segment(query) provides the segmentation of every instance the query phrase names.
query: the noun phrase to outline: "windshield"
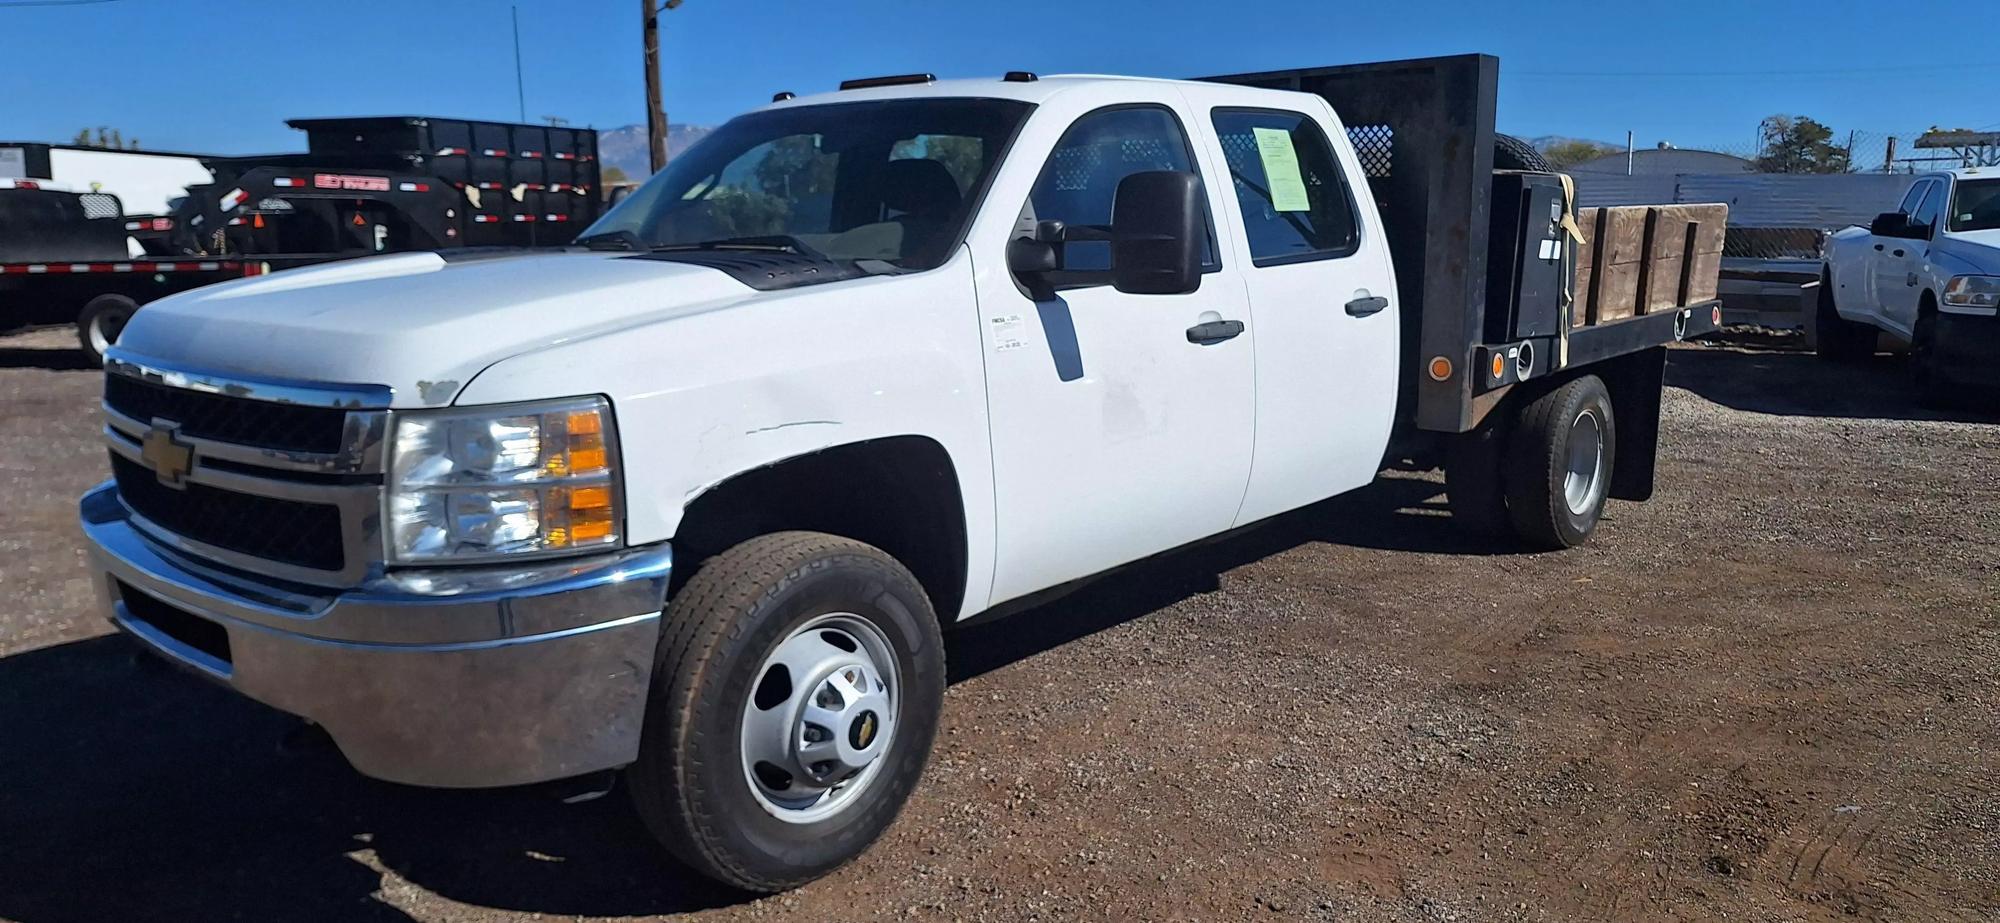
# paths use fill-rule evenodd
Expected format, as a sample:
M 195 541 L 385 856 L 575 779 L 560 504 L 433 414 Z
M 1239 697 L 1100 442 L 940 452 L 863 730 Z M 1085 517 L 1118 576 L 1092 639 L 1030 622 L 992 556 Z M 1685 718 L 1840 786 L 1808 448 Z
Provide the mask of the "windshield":
M 1969 181 L 1960 180 L 1956 185 L 1949 213 L 1948 230 L 1955 232 L 2000 229 L 2000 178 Z
M 974 205 L 1001 153 L 1032 106 L 1011 99 L 929 98 L 778 108 L 737 117 L 698 142 L 584 232 L 578 244 L 638 249 L 714 247 L 781 250 L 836 260 L 879 260 L 910 271 L 941 265 L 962 237 Z

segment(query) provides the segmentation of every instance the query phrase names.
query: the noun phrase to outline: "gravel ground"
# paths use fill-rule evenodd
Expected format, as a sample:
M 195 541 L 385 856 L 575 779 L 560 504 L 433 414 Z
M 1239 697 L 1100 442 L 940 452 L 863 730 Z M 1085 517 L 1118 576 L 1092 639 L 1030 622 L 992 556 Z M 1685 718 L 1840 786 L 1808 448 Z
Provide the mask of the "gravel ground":
M 1464 542 L 1448 526 L 1435 476 L 1402 475 L 1239 536 L 1132 570 L 1030 613 L 955 633 L 943 733 L 924 786 L 887 839 L 853 866 L 793 894 L 748 901 L 695 881 L 661 861 L 619 796 L 567 807 L 548 789 L 440 793 L 365 781 L 325 748 L 286 746 L 290 719 L 134 657 L 93 611 L 73 521 L 73 499 L 104 472 L 93 407 L 97 375 L 78 369 L 65 333 L 0 338 L 0 487 L 9 503 L 0 547 L 0 918 L 29 921 L 156 919 L 462 921 L 583 918 L 1093 920 L 1359 919 L 1364 920 L 1993 920 L 2000 916 L 2000 589 L 2000 428 L 1991 417 L 1916 412 L 1897 361 L 1833 370 L 1802 354 L 1739 347 L 1677 349 L 1670 367 L 1660 496 L 1649 505 L 1616 504 L 1593 545 L 1569 553 L 1519 556 Z

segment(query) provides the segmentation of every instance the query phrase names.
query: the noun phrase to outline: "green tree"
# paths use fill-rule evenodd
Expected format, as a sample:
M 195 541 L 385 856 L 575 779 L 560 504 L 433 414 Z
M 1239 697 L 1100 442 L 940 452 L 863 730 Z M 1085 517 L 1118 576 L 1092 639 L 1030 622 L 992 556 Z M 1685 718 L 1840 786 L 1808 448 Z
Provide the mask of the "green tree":
M 1831 142 L 1833 129 L 1806 116 L 1773 115 L 1760 122 L 1761 149 L 1755 163 L 1762 172 L 1831 174 L 1851 172 L 1850 154 L 1846 149 Z
M 139 140 L 135 138 L 128 142 L 123 139 L 120 130 L 99 125 L 95 130 L 94 138 L 91 128 L 80 129 L 71 143 L 77 146 L 99 148 L 113 150 L 140 150 Z
M 1543 157 L 1558 169 L 1563 169 L 1616 152 L 1615 148 L 1583 140 L 1566 140 L 1551 145 L 1542 151 Z
M 631 178 L 618 166 L 604 166 L 600 174 L 600 180 L 603 185 L 608 186 L 629 183 Z

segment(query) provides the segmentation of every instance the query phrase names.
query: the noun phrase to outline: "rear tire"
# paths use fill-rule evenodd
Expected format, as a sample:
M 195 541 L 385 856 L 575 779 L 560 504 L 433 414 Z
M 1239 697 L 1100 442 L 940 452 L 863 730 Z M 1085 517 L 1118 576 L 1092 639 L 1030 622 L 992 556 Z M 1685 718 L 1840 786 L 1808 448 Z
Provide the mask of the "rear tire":
M 77 325 L 80 348 L 95 366 L 103 365 L 106 351 L 115 344 L 123 328 L 138 310 L 138 305 L 132 298 L 119 294 L 104 294 L 96 297 L 87 303 L 79 315 Z
M 1876 329 L 1869 325 L 1846 320 L 1839 315 L 1835 305 L 1836 294 L 1829 270 L 1823 269 L 1819 286 L 1814 322 L 1814 335 L 1816 354 L 1822 358 L 1834 361 L 1852 361 L 1872 356 L 1876 349 L 1878 337 Z
M 1516 534 L 1527 544 L 1540 550 L 1559 550 L 1583 544 L 1596 529 L 1607 497 L 1615 458 L 1616 431 L 1610 396 L 1603 382 L 1594 375 L 1584 375 L 1534 400 L 1521 409 L 1506 448 L 1506 506 Z
M 946 677 L 939 624 L 923 589 L 907 569 L 881 550 L 849 539 L 813 532 L 780 532 L 748 540 L 705 562 L 671 601 L 665 617 L 638 759 L 628 772 L 634 805 L 652 833 L 679 860 L 708 877 L 747 891 L 771 892 L 794 888 L 824 875 L 861 854 L 893 822 L 922 773 L 935 735 Z

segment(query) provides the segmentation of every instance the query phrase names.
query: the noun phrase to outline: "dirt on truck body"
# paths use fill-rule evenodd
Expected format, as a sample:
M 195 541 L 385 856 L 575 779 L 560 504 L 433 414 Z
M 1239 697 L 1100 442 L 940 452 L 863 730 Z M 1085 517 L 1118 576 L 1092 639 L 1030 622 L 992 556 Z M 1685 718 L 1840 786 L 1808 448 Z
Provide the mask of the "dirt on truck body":
M 96 372 L 81 370 L 64 332 L 0 339 L 0 481 L 9 500 L 0 566 L 0 919 L 522 920 L 534 917 L 701 918 L 1556 920 L 1991 920 L 2000 914 L 2000 574 L 2000 425 L 1991 417 L 1918 411 L 1897 361 L 1833 368 L 1799 352 L 1692 346 L 1671 351 L 1657 497 L 1609 508 L 1622 525 L 1561 554 L 1501 554 L 1452 530 L 1435 473 L 1405 474 L 1227 539 L 1117 574 L 1031 613 L 947 635 L 952 678 L 933 766 L 900 824 L 860 862 L 797 892 L 751 901 L 662 868 L 619 799 L 566 806 L 547 788 L 441 794 L 363 780 L 334 753 L 301 744 L 294 720 L 142 659 L 97 616 L 77 539 L 73 497 L 105 475 Z

